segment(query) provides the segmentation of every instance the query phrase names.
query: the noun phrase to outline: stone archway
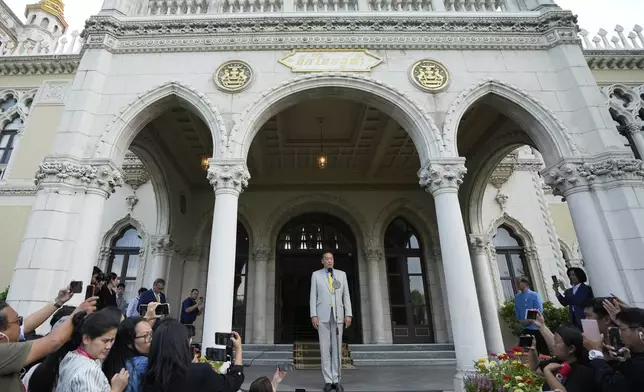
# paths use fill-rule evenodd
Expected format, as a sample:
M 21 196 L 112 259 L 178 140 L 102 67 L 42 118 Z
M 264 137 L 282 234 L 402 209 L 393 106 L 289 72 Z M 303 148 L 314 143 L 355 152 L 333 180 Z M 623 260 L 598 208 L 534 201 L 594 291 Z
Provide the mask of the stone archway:
M 466 112 L 476 103 L 484 100 L 512 120 L 519 124 L 534 142 L 542 154 L 547 165 L 553 164 L 563 157 L 579 157 L 580 153 L 564 123 L 548 108 L 543 103 L 526 91 L 510 84 L 493 78 L 484 79 L 462 91 L 448 109 L 442 133 L 443 139 L 450 143 L 454 152 L 458 151 L 457 142 L 457 136 L 460 122 Z
M 134 139 L 144 126 L 175 104 L 170 98 L 176 98 L 182 103 L 187 105 L 206 125 L 210 131 L 212 139 L 214 155 L 220 150 L 222 136 L 226 134 L 226 125 L 218 110 L 203 93 L 179 81 L 171 81 L 139 95 L 133 100 L 123 107 L 119 113 L 115 115 L 100 137 L 94 152 L 94 158 L 101 159 L 111 159 L 119 165 L 123 160 L 124 155 Z
M 431 157 L 436 157 L 441 155 L 445 145 L 441 139 L 439 130 L 428 112 L 403 92 L 380 81 L 362 75 L 344 74 L 321 73 L 297 77 L 282 83 L 264 92 L 242 112 L 230 135 L 226 139 L 226 146 L 232 157 L 246 159 L 253 139 L 264 123 L 272 116 L 291 106 L 308 99 L 335 97 L 366 102 L 393 118 L 408 132 L 419 154 L 420 162 L 424 162 Z

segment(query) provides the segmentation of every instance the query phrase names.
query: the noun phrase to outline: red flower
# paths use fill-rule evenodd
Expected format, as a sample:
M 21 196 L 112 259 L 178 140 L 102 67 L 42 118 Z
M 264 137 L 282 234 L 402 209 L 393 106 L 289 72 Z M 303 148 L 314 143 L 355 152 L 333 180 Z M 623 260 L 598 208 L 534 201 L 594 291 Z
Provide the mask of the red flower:
M 496 357 L 500 360 L 506 360 L 508 359 L 508 355 L 504 353 L 500 354 Z
M 508 380 L 512 379 L 512 376 L 507 374 L 503 376 L 503 378 L 504 380 Z
M 519 346 L 515 346 L 510 349 L 514 352 L 523 352 L 523 348 Z

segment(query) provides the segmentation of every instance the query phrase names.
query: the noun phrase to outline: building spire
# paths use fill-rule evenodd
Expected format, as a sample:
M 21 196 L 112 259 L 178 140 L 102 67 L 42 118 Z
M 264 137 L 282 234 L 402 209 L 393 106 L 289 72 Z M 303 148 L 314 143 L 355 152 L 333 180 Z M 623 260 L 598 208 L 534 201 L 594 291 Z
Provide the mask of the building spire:
M 64 4 L 62 0 L 41 0 L 40 3 L 42 9 L 47 12 L 53 15 L 58 17 L 60 20 L 64 20 Z

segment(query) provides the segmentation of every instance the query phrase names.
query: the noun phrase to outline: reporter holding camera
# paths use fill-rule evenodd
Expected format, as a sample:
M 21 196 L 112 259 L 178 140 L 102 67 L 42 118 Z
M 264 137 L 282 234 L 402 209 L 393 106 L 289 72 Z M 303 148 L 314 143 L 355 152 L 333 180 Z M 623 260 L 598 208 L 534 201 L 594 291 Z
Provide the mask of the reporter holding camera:
M 235 365 L 230 367 L 225 375 L 216 373 L 208 363 L 193 363 L 193 356 L 191 355 L 188 331 L 179 321 L 172 319 L 167 319 L 160 324 L 153 334 L 152 342 L 149 351 L 147 372 L 143 381 L 143 392 L 190 392 L 194 391 L 205 392 L 237 392 L 241 387 L 244 381 L 242 363 L 242 348 L 241 337 L 236 332 L 232 333 L 232 340 L 235 353 Z

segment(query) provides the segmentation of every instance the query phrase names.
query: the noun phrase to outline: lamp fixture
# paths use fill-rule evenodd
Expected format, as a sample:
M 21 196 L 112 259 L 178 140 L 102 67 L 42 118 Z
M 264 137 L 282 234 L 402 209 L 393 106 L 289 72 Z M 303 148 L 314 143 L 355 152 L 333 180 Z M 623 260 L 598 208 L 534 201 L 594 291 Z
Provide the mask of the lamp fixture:
M 201 162 L 200 162 L 202 170 L 207 171 L 209 167 L 209 158 L 211 158 L 207 155 L 203 155 L 202 157 L 201 155 Z
M 327 167 L 328 162 L 328 158 L 326 154 L 324 153 L 323 144 L 323 118 L 318 118 L 319 123 L 320 127 L 320 152 L 317 156 L 317 166 L 319 169 L 323 169 Z

